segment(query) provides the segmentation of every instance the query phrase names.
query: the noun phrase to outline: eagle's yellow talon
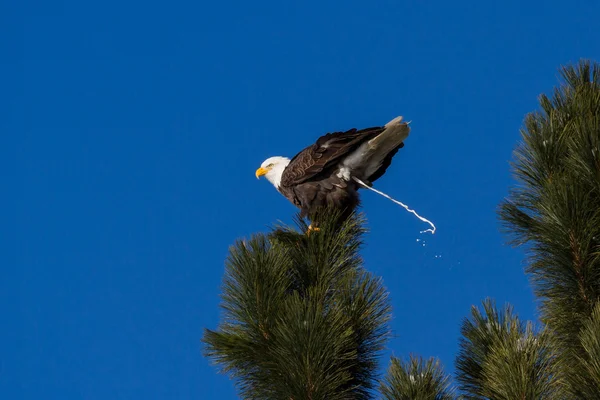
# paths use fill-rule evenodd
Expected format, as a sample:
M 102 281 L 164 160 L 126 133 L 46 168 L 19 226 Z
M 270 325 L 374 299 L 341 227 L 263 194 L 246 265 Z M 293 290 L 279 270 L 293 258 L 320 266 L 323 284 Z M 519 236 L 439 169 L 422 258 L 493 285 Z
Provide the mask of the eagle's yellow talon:
M 309 234 L 313 231 L 317 232 L 320 231 L 320 228 L 316 227 L 314 227 L 311 225 L 313 224 L 309 225 L 307 232 L 307 235 L 311 235 Z

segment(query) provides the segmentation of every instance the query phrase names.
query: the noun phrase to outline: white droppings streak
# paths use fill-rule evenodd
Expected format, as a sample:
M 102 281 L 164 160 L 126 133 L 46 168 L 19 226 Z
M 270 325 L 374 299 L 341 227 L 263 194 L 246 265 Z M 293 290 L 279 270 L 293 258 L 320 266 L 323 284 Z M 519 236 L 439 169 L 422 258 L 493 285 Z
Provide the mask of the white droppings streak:
M 428 223 L 433 229 L 427 229 L 419 232 L 422 233 L 430 232 L 434 234 L 436 229 L 435 225 L 430 221 L 424 218 L 419 215 L 413 210 L 408 207 L 408 206 L 384 193 L 367 185 L 359 179 L 353 176 L 353 179 L 364 187 L 375 192 L 376 193 L 385 197 L 404 208 L 409 212 L 415 215 L 419 219 L 424 222 Z

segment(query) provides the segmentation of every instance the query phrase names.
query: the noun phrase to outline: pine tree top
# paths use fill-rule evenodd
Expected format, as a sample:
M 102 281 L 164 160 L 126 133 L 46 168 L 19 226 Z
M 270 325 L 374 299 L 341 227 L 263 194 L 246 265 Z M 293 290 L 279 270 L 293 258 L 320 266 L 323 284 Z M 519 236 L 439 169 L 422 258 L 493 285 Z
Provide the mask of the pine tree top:
M 223 319 L 217 330 L 206 330 L 203 340 L 206 346 L 205 354 L 233 376 L 244 398 L 253 399 L 365 399 L 372 398 L 377 376 L 378 358 L 389 334 L 390 307 L 381 280 L 364 270 L 358 251 L 362 243 L 363 219 L 354 214 L 340 226 L 334 210 L 321 222 L 320 231 L 306 235 L 306 225 L 298 219 L 298 231 L 288 227 L 277 227 L 268 235 L 259 234 L 246 241 L 238 241 L 231 249 L 227 260 L 222 299 Z

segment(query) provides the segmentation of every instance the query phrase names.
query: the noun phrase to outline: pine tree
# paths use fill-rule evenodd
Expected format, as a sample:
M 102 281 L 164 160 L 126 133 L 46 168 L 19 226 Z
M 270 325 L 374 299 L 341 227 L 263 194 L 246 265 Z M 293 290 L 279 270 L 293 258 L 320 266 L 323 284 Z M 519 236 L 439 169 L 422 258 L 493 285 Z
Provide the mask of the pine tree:
M 522 133 L 522 142 L 515 151 L 513 169 L 519 185 L 512 190 L 509 196 L 501 205 L 500 216 L 515 245 L 527 245 L 529 261 L 526 271 L 530 277 L 536 295 L 540 300 L 541 319 L 551 331 L 552 346 L 558 358 L 560 380 L 564 383 L 565 396 L 587 399 L 600 397 L 600 338 L 600 321 L 598 307 L 600 292 L 600 65 L 582 60 L 576 65 L 562 68 L 561 73 L 563 80 L 551 98 L 544 95 L 540 97 L 541 110 L 527 115 Z
M 247 399 L 372 399 L 377 379 L 378 357 L 389 334 L 390 308 L 382 281 L 363 269 L 359 251 L 364 230 L 362 217 L 354 215 L 340 226 L 336 223 L 338 215 L 331 211 L 320 226 L 321 231 L 306 235 L 307 226 L 300 220 L 296 221 L 300 232 L 287 227 L 279 227 L 268 235 L 256 235 L 246 242 L 238 242 L 231 250 L 226 265 L 222 303 L 224 314 L 222 322 L 216 331 L 206 330 L 203 340 L 206 345 L 206 355 L 222 366 L 223 370 L 235 377 L 242 396 Z

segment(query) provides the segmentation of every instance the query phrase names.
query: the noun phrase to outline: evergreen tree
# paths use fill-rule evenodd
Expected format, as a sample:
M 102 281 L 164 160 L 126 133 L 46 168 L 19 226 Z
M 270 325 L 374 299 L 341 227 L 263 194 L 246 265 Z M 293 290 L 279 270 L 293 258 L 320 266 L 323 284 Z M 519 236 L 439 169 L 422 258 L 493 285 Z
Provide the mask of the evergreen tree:
M 559 373 L 567 394 L 576 398 L 599 398 L 600 382 L 598 372 L 600 326 L 597 309 L 600 292 L 600 65 L 582 60 L 578 65 L 565 67 L 561 71 L 563 81 L 551 98 L 543 95 L 540 99 L 541 110 L 526 116 L 522 137 L 523 141 L 515 151 L 513 170 L 519 184 L 501 206 L 500 215 L 515 244 L 527 244 L 529 259 L 527 268 L 535 293 L 539 297 L 542 320 L 552 332 L 553 348 L 557 355 L 560 366 Z

